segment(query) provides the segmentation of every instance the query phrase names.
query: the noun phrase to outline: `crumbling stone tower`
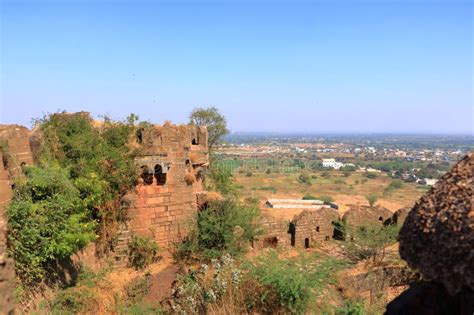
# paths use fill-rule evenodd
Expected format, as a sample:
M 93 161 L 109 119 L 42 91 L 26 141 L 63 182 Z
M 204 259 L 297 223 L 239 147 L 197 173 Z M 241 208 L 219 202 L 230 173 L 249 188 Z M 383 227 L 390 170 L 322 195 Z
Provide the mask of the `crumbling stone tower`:
M 188 226 L 197 210 L 197 193 L 202 192 L 202 170 L 208 165 L 208 139 L 207 128 L 189 125 L 173 125 L 166 122 L 163 126 L 155 125 L 138 131 L 136 137 L 136 143 L 142 153 L 135 161 L 141 172 L 139 184 L 126 198 L 130 201 L 129 215 L 130 219 L 128 226 L 131 234 L 153 237 L 159 245 L 166 246 L 186 235 Z

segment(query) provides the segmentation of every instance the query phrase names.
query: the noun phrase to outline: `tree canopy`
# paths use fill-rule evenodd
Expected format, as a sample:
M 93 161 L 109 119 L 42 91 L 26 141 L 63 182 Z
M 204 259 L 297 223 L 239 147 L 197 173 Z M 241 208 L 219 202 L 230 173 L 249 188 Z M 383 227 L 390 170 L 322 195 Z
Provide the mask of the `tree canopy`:
M 212 107 L 204 108 L 200 107 L 193 110 L 190 115 L 189 119 L 189 123 L 193 125 L 203 126 L 207 127 L 209 136 L 208 140 L 208 144 L 209 150 L 212 150 L 219 142 L 223 136 L 229 133 L 227 126 L 226 118 L 222 115 L 216 107 Z

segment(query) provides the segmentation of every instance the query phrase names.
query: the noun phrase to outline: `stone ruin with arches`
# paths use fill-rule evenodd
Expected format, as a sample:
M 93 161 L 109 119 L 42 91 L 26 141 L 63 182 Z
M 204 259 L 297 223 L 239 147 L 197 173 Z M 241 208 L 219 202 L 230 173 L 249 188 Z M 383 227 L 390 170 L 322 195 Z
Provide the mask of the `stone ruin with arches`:
M 203 192 L 202 177 L 203 170 L 208 164 L 208 134 L 206 128 L 192 125 L 174 125 L 166 122 L 163 126 L 155 125 L 138 131 L 136 137 L 136 145 L 142 153 L 134 160 L 140 171 L 140 179 L 138 185 L 124 199 L 128 204 L 129 219 L 127 227 L 130 234 L 153 237 L 159 245 L 167 246 L 180 239 L 186 235 L 189 224 L 197 212 L 198 194 Z

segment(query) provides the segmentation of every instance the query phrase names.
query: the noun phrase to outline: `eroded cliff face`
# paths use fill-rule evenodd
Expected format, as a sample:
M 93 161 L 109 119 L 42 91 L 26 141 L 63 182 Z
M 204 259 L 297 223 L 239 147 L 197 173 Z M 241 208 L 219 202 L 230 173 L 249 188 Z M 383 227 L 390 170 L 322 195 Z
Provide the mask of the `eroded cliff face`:
M 419 270 L 427 282 L 415 285 L 389 304 L 387 308 L 387 314 L 474 314 L 474 211 L 472 203 L 474 164 L 474 153 L 472 152 L 455 165 L 452 170 L 443 176 L 433 189 L 418 201 L 408 215 L 399 234 L 400 248 L 400 255 L 413 268 Z

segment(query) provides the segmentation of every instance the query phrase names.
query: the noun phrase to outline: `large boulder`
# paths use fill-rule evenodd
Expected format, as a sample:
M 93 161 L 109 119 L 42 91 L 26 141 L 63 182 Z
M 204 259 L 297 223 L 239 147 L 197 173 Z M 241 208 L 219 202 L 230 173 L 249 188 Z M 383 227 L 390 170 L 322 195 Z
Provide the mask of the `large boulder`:
M 406 260 L 411 267 L 420 271 L 424 277 L 434 282 L 442 284 L 450 295 L 455 295 L 465 288 L 469 290 L 474 290 L 474 212 L 472 204 L 473 182 L 474 153 L 472 152 L 455 165 L 451 171 L 444 175 L 438 183 L 424 196 L 417 202 L 405 220 L 399 235 L 401 257 Z

